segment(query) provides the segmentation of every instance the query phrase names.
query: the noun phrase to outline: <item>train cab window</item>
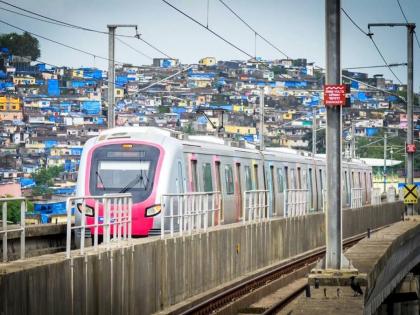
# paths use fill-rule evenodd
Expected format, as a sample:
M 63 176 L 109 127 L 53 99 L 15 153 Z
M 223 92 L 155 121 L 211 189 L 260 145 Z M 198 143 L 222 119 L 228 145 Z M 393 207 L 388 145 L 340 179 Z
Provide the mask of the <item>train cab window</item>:
M 211 169 L 211 164 L 209 163 L 203 163 L 203 173 L 202 171 L 203 177 L 203 187 L 205 192 L 209 192 L 213 191 L 213 187 Z
M 282 168 L 277 168 L 277 183 L 278 193 L 283 193 L 284 191 L 284 180 Z
M 253 190 L 252 177 L 251 172 L 251 168 L 248 166 L 244 166 L 245 176 L 245 180 L 246 190 Z
M 225 178 L 226 190 L 226 194 L 228 194 L 229 195 L 234 193 L 234 186 L 233 173 L 232 166 L 230 165 L 225 165 Z
M 198 182 L 197 165 L 197 160 L 191 160 L 191 189 L 193 192 L 197 192 L 198 190 Z

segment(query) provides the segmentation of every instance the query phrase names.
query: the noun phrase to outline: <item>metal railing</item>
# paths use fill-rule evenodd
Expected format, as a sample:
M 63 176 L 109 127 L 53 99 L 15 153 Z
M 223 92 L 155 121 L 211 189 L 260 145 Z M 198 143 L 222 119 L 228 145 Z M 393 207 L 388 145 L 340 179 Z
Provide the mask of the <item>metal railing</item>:
M 80 254 L 84 254 L 85 250 L 85 238 L 89 229 L 93 237 L 93 247 L 99 249 L 99 234 L 103 234 L 103 241 L 102 245 L 109 249 L 112 243 L 120 245 L 122 240 L 130 240 L 132 232 L 132 197 L 130 193 L 118 193 L 116 194 L 106 194 L 102 196 L 91 196 L 71 197 L 67 199 L 66 207 L 67 215 L 67 226 L 66 255 L 69 259 L 71 252 L 71 235 L 73 230 L 76 231 L 80 230 Z M 80 211 L 80 225 L 76 225 L 72 226 L 72 211 Z M 93 204 L 93 207 L 87 204 Z
M 255 221 L 259 222 L 263 219 L 268 219 L 268 190 L 250 190 L 243 193 L 243 223 Z
M 12 197 L 8 198 L 0 198 L 0 204 L 2 204 L 2 222 L 0 231 L 0 235 L 2 235 L 2 261 L 7 263 L 8 259 L 8 249 L 7 244 L 8 238 L 8 234 L 14 232 L 20 232 L 20 258 L 23 259 L 25 258 L 25 219 L 27 207 L 26 198 L 22 197 Z M 12 201 L 20 201 L 20 213 L 19 222 L 8 226 L 8 214 L 7 216 L 8 208 L 8 203 Z
M 284 202 L 285 216 L 288 217 L 298 216 L 307 214 L 309 209 L 308 196 L 308 189 L 287 189 L 286 192 Z
M 381 204 L 381 198 L 382 192 L 381 188 L 372 188 L 371 193 L 371 204 L 373 205 L 377 205 Z
M 362 207 L 363 201 L 363 194 L 364 188 L 352 188 L 351 191 L 351 208 L 357 208 Z
M 396 189 L 394 187 L 390 186 L 391 187 L 388 187 L 386 196 L 387 198 L 387 202 L 395 202 L 396 198 Z
M 196 192 L 182 193 L 164 194 L 161 198 L 161 238 L 164 238 L 165 234 L 170 234 L 171 238 L 177 233 L 181 236 L 184 234 L 191 234 L 198 231 L 206 231 L 209 227 L 213 227 L 219 225 L 221 221 L 221 193 L 217 191 L 211 192 Z

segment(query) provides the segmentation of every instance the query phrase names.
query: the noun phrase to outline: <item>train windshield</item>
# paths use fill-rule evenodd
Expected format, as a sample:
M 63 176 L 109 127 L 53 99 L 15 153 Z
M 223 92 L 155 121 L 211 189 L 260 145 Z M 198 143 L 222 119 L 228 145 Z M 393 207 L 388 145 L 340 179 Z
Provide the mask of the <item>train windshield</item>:
M 90 192 L 94 195 L 101 195 L 107 193 L 131 193 L 133 196 L 133 202 L 139 202 L 143 201 L 149 197 L 152 191 L 156 167 L 159 157 L 159 150 L 152 146 L 132 144 L 126 144 L 124 145 L 110 145 L 101 147 L 95 150 L 92 157 L 92 162 L 90 186 Z

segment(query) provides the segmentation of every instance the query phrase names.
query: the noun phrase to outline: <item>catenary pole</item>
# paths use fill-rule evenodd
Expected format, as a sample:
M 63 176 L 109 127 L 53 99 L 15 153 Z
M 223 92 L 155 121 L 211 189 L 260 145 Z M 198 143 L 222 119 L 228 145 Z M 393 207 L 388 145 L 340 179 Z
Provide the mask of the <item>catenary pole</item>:
M 327 126 L 326 135 L 327 147 L 326 151 L 327 157 L 327 195 L 326 224 L 327 229 L 326 242 L 327 247 L 326 252 L 326 269 L 341 269 L 342 265 L 342 235 L 341 212 L 341 106 L 330 106 L 326 108 L 327 114 Z M 340 17 L 341 9 L 341 0 L 326 0 L 325 16 L 326 32 L 326 84 L 341 84 L 341 64 L 340 57 L 341 39 L 340 41 L 341 25 Z
M 108 34 L 109 32 L 108 39 L 109 43 L 108 48 L 108 60 L 109 58 L 108 67 L 108 128 L 113 128 L 115 125 L 115 119 L 114 115 L 115 107 L 115 94 L 114 96 L 115 90 L 115 37 L 116 25 L 108 25 Z
M 407 27 L 407 85 L 407 123 L 408 121 L 407 130 L 407 144 L 414 144 L 413 137 L 413 36 L 415 28 L 415 24 L 408 24 Z M 407 180 L 408 184 L 413 184 L 414 162 L 414 152 L 407 152 Z M 410 215 L 414 215 L 414 209 L 415 209 L 413 204 L 407 204 L 407 213 Z

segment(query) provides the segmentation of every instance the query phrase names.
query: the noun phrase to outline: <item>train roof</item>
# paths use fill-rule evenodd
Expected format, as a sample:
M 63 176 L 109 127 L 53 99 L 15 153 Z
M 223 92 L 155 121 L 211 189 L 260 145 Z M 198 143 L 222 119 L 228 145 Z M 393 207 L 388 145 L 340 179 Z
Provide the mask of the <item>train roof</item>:
M 200 148 L 215 152 L 229 152 L 233 153 L 237 152 L 252 153 L 259 155 L 264 154 L 265 158 L 277 157 L 281 154 L 282 158 L 309 160 L 316 159 L 314 160 L 325 161 L 326 154 L 316 154 L 314 157 L 311 152 L 282 147 L 268 147 L 261 151 L 257 149 L 255 145 L 245 142 L 233 141 L 229 139 L 224 139 L 209 135 L 187 135 L 181 132 L 155 127 L 117 127 L 102 131 L 96 140 L 100 141 L 118 139 L 148 139 L 163 144 L 168 139 L 177 142 L 185 147 L 191 147 Z M 343 162 L 366 165 L 364 161 L 353 159 L 343 159 Z

